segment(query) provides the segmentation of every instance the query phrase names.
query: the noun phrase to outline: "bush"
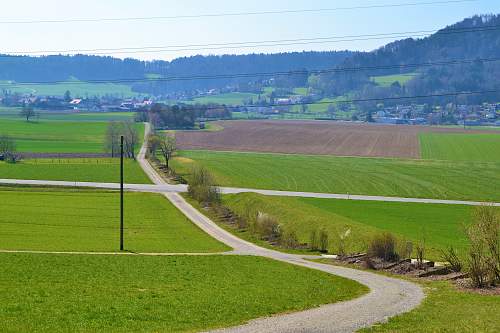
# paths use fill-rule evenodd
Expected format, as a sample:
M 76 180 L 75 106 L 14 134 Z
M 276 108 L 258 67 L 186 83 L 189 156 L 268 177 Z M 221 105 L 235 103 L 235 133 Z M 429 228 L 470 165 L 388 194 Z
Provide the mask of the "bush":
M 450 246 L 445 250 L 441 250 L 441 256 L 443 260 L 444 261 L 448 263 L 450 268 L 453 272 L 461 272 L 463 267 L 463 265 L 462 261 L 452 246 Z
M 410 259 L 413 252 L 413 243 L 404 239 L 400 241 L 399 240 L 398 245 L 397 254 L 400 259 Z
M 192 171 L 192 177 L 188 187 L 188 194 L 194 199 L 201 203 L 206 204 L 210 204 L 215 205 L 220 204 L 221 200 L 221 196 L 219 188 L 215 184 L 214 178 L 205 168 L 201 167 L 194 167 Z
M 263 238 L 269 241 L 275 241 L 280 239 L 281 235 L 281 227 L 278 222 L 277 219 L 265 213 L 259 212 L 256 219 L 255 224 L 254 231 L 258 234 Z
M 320 252 L 326 253 L 328 252 L 329 238 L 329 237 L 326 231 L 324 229 L 320 231 L 319 236 L 319 248 Z
M 480 206 L 474 211 L 473 218 L 473 222 L 467 229 L 467 234 L 470 244 L 467 260 L 468 266 L 468 272 L 475 287 L 481 288 L 495 285 L 500 283 L 500 218 L 498 212 L 494 207 L 488 206 Z
M 313 229 L 310 234 L 309 249 L 312 251 L 318 251 L 319 249 L 319 238 L 317 229 Z
M 293 231 L 288 231 L 284 232 L 281 238 L 281 242 L 282 246 L 283 246 L 290 249 L 295 249 L 299 247 L 299 243 L 298 238 L 295 231 L 291 230 Z
M 345 256 L 347 253 L 347 242 L 349 237 L 351 233 L 351 229 L 347 229 L 347 230 L 339 234 L 338 241 L 338 252 L 337 254 L 341 256 Z
M 368 250 L 368 254 L 370 257 L 374 257 L 382 259 L 386 261 L 398 261 L 399 257 L 396 251 L 397 245 L 397 239 L 393 234 L 386 232 L 374 236 L 369 244 Z

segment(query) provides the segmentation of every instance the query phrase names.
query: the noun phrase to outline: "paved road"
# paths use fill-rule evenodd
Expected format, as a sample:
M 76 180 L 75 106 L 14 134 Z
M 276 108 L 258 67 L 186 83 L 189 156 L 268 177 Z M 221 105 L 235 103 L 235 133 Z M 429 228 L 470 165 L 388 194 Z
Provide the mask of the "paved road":
M 500 207 L 500 203 L 489 202 L 449 200 L 418 198 L 393 197 L 379 196 L 355 195 L 337 194 L 321 193 L 284 191 L 256 189 L 236 188 L 222 187 L 220 191 L 224 194 L 255 193 L 270 196 L 299 197 L 349 200 L 362 201 L 402 202 L 413 203 L 445 204 L 454 205 L 466 205 L 477 206 L 486 204 Z M 0 184 L 43 186 L 68 187 L 95 188 L 106 189 L 120 189 L 119 183 L 78 182 L 60 181 L 34 180 L 0 179 Z M 164 183 L 156 174 L 157 179 L 154 179 L 155 185 L 145 184 L 125 184 L 124 188 L 128 191 L 163 193 L 182 193 L 187 192 L 187 185 L 172 185 Z M 140 165 L 148 172 L 154 172 L 153 168 L 143 159 L 138 159 Z
M 245 241 L 226 231 L 220 227 L 193 207 L 177 192 L 163 193 L 169 200 L 195 224 L 211 236 L 234 249 L 233 254 L 261 256 L 284 262 L 317 270 L 354 280 L 369 287 L 371 291 L 366 295 L 354 300 L 327 305 L 314 309 L 295 313 L 254 320 L 245 325 L 216 331 L 217 332 L 274 332 L 352 332 L 385 320 L 398 314 L 409 311 L 419 305 L 424 297 L 422 289 L 416 284 L 375 274 L 368 272 L 311 262 L 300 256 L 280 252 L 260 247 L 252 243 Z M 140 151 L 139 160 L 144 170 L 154 183 L 161 186 L 165 186 L 165 182 L 155 171 L 144 158 L 144 150 Z

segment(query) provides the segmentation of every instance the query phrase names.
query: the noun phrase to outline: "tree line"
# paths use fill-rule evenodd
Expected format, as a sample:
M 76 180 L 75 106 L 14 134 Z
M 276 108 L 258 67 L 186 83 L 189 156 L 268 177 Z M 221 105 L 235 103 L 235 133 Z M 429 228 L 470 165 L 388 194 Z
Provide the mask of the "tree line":
M 176 105 L 158 104 L 160 103 L 152 105 L 151 109 L 139 111 L 136 115 L 136 121 L 143 122 L 150 122 L 153 127 L 157 129 L 190 129 L 195 127 L 197 119 L 201 119 L 205 118 L 210 119 L 230 119 L 232 114 L 230 109 L 224 105 L 212 104 L 198 104 L 192 105 L 182 104 Z

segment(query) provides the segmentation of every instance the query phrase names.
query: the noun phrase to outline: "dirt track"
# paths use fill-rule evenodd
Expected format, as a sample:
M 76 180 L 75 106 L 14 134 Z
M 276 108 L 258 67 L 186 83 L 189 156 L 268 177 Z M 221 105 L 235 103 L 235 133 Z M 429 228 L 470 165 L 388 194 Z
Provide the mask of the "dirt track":
M 180 132 L 176 134 L 180 149 L 202 149 L 226 151 L 246 151 L 280 153 L 287 153 L 350 156 L 420 158 L 420 146 L 418 136 L 419 132 L 452 132 L 459 133 L 463 132 L 472 133 L 468 130 L 439 128 L 419 126 L 378 125 L 338 122 L 300 121 L 225 121 L 216 123 L 225 129 L 218 132 Z

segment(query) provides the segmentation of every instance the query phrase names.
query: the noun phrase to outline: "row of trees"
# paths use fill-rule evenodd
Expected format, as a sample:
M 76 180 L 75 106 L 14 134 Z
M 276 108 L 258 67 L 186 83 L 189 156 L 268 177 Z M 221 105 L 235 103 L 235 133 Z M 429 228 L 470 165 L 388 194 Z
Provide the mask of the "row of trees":
M 139 136 L 136 124 L 131 121 L 111 121 L 108 125 L 106 133 L 105 144 L 105 148 L 106 152 L 110 153 L 112 157 L 116 157 L 120 156 L 121 148 L 121 137 L 124 136 L 124 153 L 127 158 L 135 159 L 136 157 L 135 152 L 138 146 L 139 142 Z
M 143 110 L 137 113 L 136 120 L 142 122 L 150 122 L 155 129 L 189 129 L 195 127 L 196 119 L 203 118 L 227 119 L 231 117 L 231 112 L 229 108 L 223 105 L 212 104 L 180 105 L 168 105 L 159 103 L 154 105 L 148 110 Z

